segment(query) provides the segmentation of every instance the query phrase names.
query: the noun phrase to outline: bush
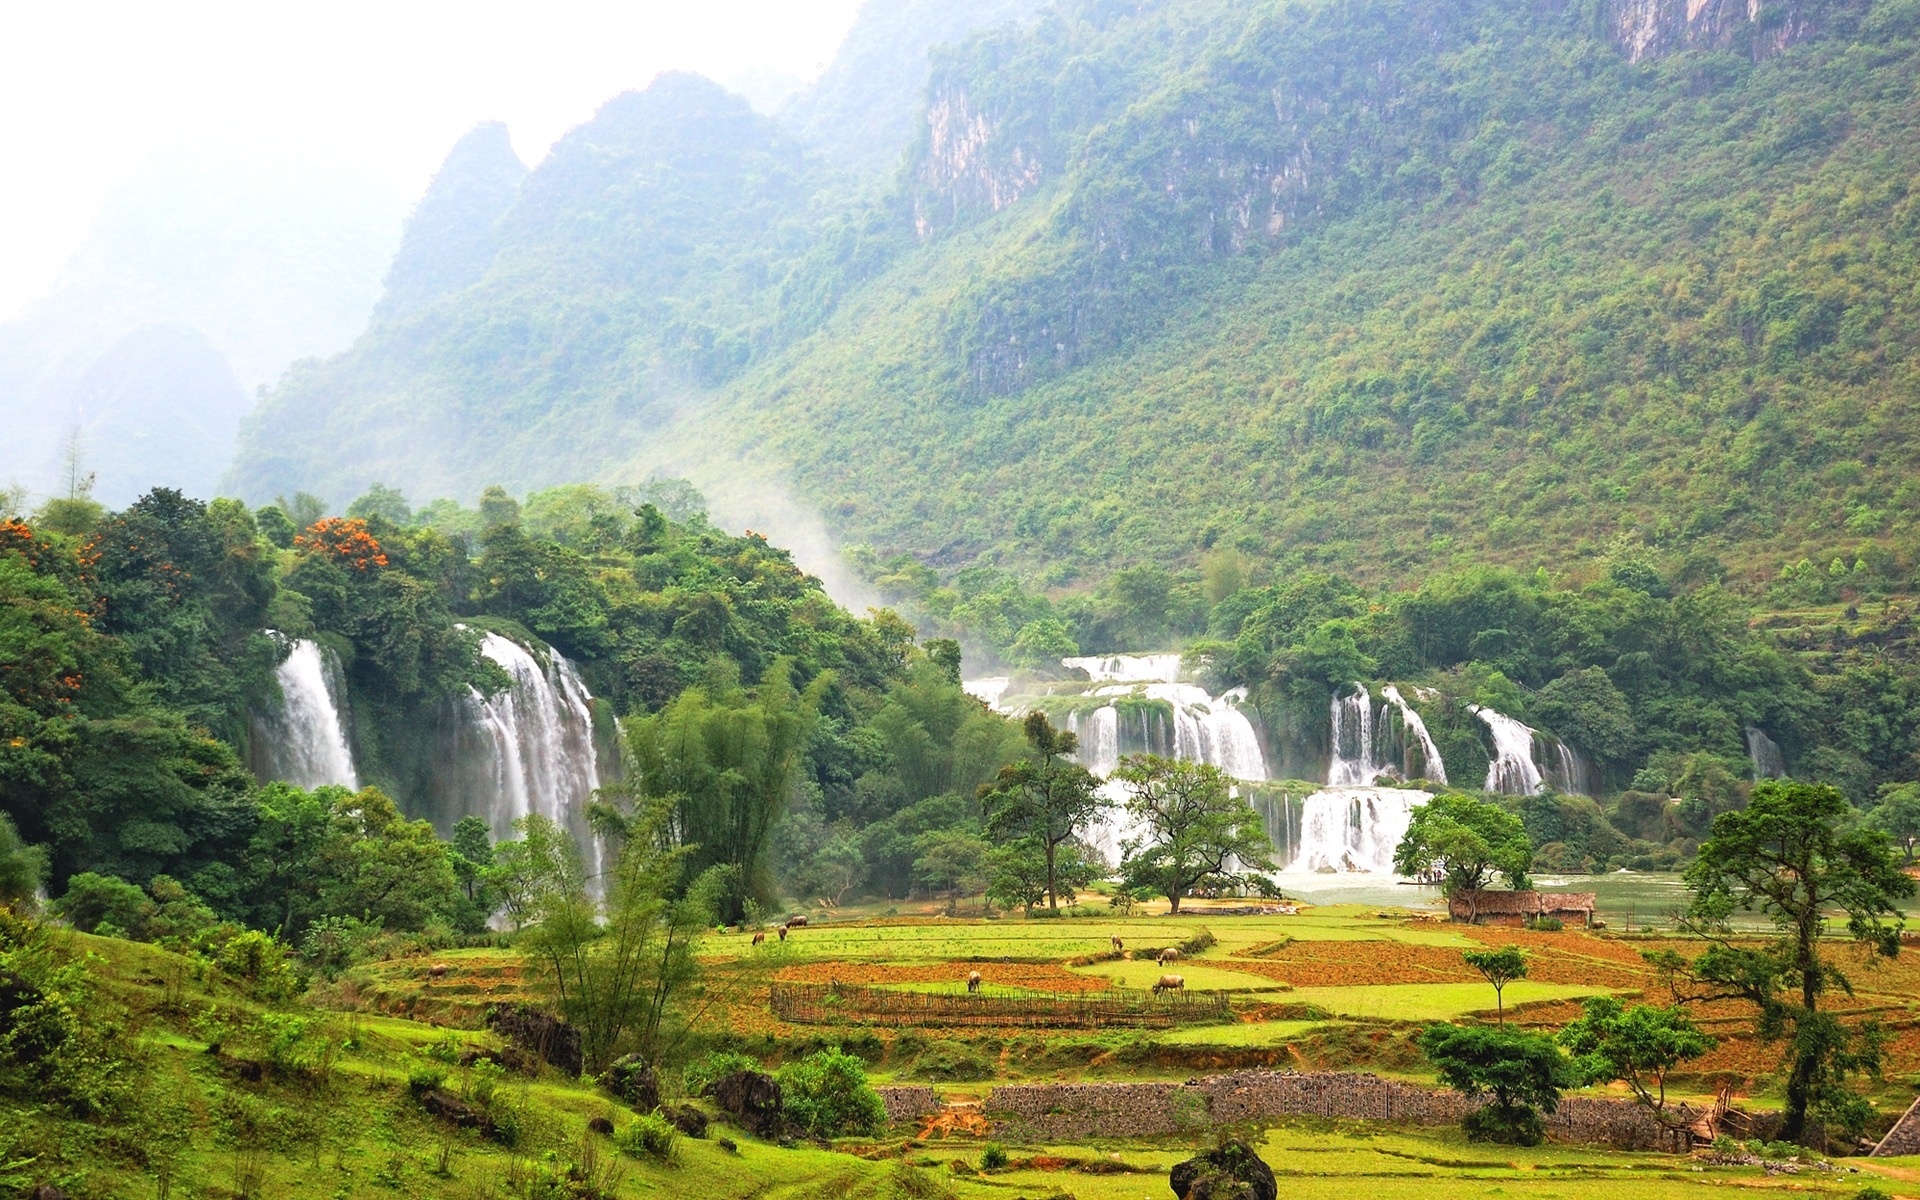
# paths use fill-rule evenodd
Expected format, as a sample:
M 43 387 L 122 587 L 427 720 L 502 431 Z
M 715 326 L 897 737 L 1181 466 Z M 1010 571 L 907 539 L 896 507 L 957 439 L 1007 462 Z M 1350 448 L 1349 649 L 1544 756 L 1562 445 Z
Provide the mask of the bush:
M 635 1157 L 648 1156 L 663 1162 L 670 1161 L 679 1130 L 657 1111 L 642 1115 L 616 1132 L 614 1139 L 616 1146 L 624 1152 Z
M 140 940 L 145 938 L 148 920 L 153 910 L 153 903 L 141 888 L 122 879 L 83 871 L 69 878 L 65 893 L 50 904 L 50 911 L 81 932 L 98 933 L 105 927 L 113 935 Z
M 927 1044 L 915 1057 L 906 1074 L 916 1078 L 950 1081 L 979 1081 L 993 1078 L 996 1073 L 996 1064 L 972 1046 L 961 1042 L 943 1040 Z
M 981 1169 L 988 1171 L 1002 1169 L 1008 1165 L 1009 1157 L 1006 1149 L 997 1143 L 989 1143 L 982 1149 L 981 1160 Z
M 447 1069 L 438 1063 L 427 1062 L 416 1064 L 410 1069 L 408 1079 L 410 1091 L 417 1095 L 432 1091 L 440 1090 L 447 1077 Z
M 1508 1145 L 1537 1146 L 1545 1139 L 1545 1124 L 1539 1113 L 1531 1108 L 1493 1103 L 1468 1113 L 1462 1123 L 1469 1141 L 1489 1142 Z
M 851 1135 L 877 1136 L 887 1125 L 884 1104 L 866 1080 L 864 1065 L 858 1057 L 834 1051 L 824 1051 L 782 1068 L 778 1073 L 784 1115 L 798 1129 L 814 1138 L 827 1139 Z
M 218 972 L 243 985 L 250 994 L 260 999 L 273 1000 L 290 998 L 302 989 L 299 977 L 288 962 L 286 947 L 266 933 L 254 930 L 238 931 L 229 926 L 213 932 L 200 940 L 199 954 Z
M 1558 932 L 1564 930 L 1564 923 L 1560 918 L 1548 916 L 1542 916 L 1529 919 L 1526 923 L 1527 928 L 1538 931 Z
M 683 1068 L 683 1084 L 688 1095 L 701 1095 L 717 1079 L 742 1071 L 762 1071 L 761 1061 L 742 1053 L 729 1051 L 713 1051 Z

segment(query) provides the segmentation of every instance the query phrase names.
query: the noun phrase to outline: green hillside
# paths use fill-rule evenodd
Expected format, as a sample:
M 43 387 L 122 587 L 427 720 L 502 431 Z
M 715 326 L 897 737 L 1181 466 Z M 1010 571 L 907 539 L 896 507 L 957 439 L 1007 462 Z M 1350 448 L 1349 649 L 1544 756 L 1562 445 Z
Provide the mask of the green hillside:
M 776 128 L 679 78 L 609 106 L 529 178 L 488 278 L 406 323 L 374 330 L 349 356 L 298 372 L 257 416 L 235 480 L 250 495 L 297 487 L 348 495 L 377 479 L 411 479 L 429 494 L 666 470 L 709 482 L 746 470 L 793 482 L 842 538 L 949 567 L 1001 563 L 1045 586 L 1072 585 L 1133 562 L 1188 563 L 1215 544 L 1381 580 L 1474 560 L 1573 566 L 1623 532 L 1678 555 L 1697 549 L 1758 572 L 1880 541 L 1909 554 L 1914 376 L 1920 9 L 1909 3 L 1799 5 L 1759 15 L 1649 2 L 1521 8 L 1465 0 L 1250 6 L 1168 0 L 1134 5 L 1074 3 L 937 54 L 919 146 L 888 199 L 872 203 L 808 189 L 831 176 Z

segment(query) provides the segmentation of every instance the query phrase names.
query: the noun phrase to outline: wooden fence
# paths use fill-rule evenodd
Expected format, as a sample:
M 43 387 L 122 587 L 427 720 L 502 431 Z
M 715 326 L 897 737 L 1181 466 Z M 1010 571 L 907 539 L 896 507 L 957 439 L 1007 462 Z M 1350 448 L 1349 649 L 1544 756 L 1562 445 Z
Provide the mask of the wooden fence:
M 820 984 L 775 982 L 771 985 L 770 1008 L 782 1020 L 805 1024 L 849 1024 L 872 1021 L 911 1026 L 1019 1026 L 1093 1028 L 1114 1027 L 1172 1028 L 1176 1026 L 1232 1021 L 1229 993 L 1221 992 L 1173 992 L 1156 996 L 1149 992 L 1120 990 L 1078 994 L 1058 993 L 1015 995 L 917 991 L 832 983 Z

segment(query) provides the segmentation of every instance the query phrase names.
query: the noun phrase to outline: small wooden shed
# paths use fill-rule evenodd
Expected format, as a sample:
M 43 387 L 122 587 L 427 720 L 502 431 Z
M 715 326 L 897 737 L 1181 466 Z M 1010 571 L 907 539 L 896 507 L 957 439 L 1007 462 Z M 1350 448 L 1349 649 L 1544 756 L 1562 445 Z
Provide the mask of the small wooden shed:
M 1455 920 L 1480 924 L 1519 926 L 1541 918 L 1556 918 L 1564 923 L 1591 927 L 1595 904 L 1595 893 L 1543 893 L 1532 890 L 1462 890 L 1454 894 L 1449 901 L 1449 913 Z

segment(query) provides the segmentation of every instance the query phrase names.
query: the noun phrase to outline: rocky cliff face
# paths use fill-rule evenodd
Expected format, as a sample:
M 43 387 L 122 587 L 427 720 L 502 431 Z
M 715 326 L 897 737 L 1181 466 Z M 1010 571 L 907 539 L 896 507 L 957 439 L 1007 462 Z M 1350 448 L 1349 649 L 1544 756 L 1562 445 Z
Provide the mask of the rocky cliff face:
M 918 234 L 924 239 L 940 228 L 1004 210 L 1035 189 L 1045 176 L 1042 150 L 1003 135 L 1001 119 L 975 106 L 964 84 L 954 84 L 932 96 L 926 114 L 926 140 L 915 170 L 916 191 L 913 216 Z
M 1612 0 L 1610 17 L 1612 39 L 1632 63 L 1657 58 L 1682 50 L 1710 48 L 1744 50 L 1756 60 L 1770 57 L 1816 32 L 1811 6 L 1798 0 Z

